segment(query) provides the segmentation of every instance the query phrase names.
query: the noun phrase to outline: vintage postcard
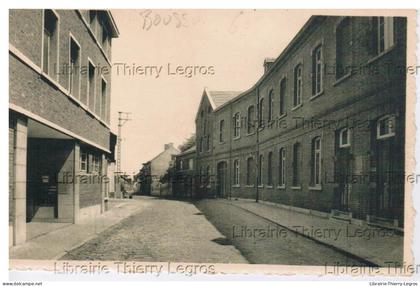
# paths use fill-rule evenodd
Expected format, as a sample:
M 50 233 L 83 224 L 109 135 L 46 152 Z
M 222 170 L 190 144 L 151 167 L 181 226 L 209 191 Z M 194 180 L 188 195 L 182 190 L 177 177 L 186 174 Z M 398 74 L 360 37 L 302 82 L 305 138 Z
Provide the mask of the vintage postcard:
M 415 55 L 416 41 L 416 10 L 254 10 L 70 9 L 9 9 L 9 256 L 11 279 L 17 279 L 22 271 L 47 271 L 51 277 L 102 276 L 115 274 L 136 277 L 231 275 L 316 275 L 327 279 L 337 277 L 410 277 L 419 273 L 420 265 L 415 264 L 413 249 L 414 213 L 411 191 L 420 178 L 415 173 L 415 76 L 418 70 Z

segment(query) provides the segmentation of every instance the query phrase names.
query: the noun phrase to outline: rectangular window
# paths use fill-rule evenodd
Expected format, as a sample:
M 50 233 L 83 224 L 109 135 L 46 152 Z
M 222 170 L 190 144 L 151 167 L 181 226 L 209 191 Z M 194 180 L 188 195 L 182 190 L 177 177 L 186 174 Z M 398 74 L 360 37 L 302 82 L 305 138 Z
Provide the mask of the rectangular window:
M 261 98 L 259 102 L 258 111 L 258 122 L 259 128 L 263 128 L 264 126 L 264 98 Z
M 350 17 L 345 17 L 336 28 L 336 79 L 339 79 L 346 75 L 351 74 L 352 54 L 352 38 Z
M 286 153 L 284 148 L 281 148 L 279 151 L 279 180 L 278 185 L 281 186 L 285 186 L 285 175 L 286 157 Z
M 274 97 L 274 91 L 272 90 L 270 90 L 268 98 L 268 122 L 271 122 L 273 119 L 273 113 Z
M 100 156 L 97 154 L 93 154 L 92 157 L 92 173 L 94 173 L 99 174 L 100 172 Z
M 342 148 L 350 147 L 351 146 L 350 135 L 350 129 L 346 128 L 343 128 L 339 133 L 339 147 Z
M 58 51 L 59 53 L 58 44 L 58 18 L 56 14 L 51 10 L 44 10 L 44 14 L 43 41 L 43 47 L 42 54 L 43 58 L 42 67 L 43 72 L 44 72 L 53 78 L 57 78 L 58 73 L 54 73 L 58 64 Z
M 396 123 L 395 116 L 391 115 L 388 115 L 381 118 L 377 121 L 377 139 L 380 139 L 395 136 L 395 125 Z
M 188 162 L 188 164 L 189 170 L 193 170 L 194 166 L 194 162 L 193 159 L 189 159 Z
M 263 182 L 262 175 L 263 177 L 263 155 L 261 155 L 263 154 L 259 155 L 258 166 L 258 181 L 257 179 L 258 186 L 262 186 Z
M 104 120 L 106 123 L 107 121 L 107 84 L 105 80 L 103 79 L 102 78 L 101 91 L 101 112 L 100 112 L 102 120 Z
M 240 136 L 240 129 L 241 121 L 240 114 L 239 112 L 234 115 L 234 138 L 239 138 Z
M 86 151 L 81 149 L 80 150 L 80 171 L 88 173 L 88 155 Z
M 95 84 L 96 80 L 95 69 L 94 65 L 89 61 L 88 66 L 88 106 L 91 111 L 93 111 L 95 106 L 95 89 L 96 91 Z
M 280 102 L 279 106 L 280 116 L 286 114 L 286 79 L 282 79 L 280 83 Z
M 240 172 L 240 166 L 239 161 L 237 158 L 234 162 L 234 184 L 235 186 L 239 186 L 240 184 L 240 178 L 239 180 Z
M 321 184 L 321 141 L 320 137 L 317 137 L 312 140 L 312 162 L 311 171 L 312 169 L 311 176 L 311 185 L 316 186 L 320 186 Z
M 300 143 L 295 143 L 293 146 L 293 186 L 300 186 L 300 158 L 301 156 Z
M 75 40 L 71 37 L 70 38 L 70 54 L 69 75 L 69 91 L 72 96 L 77 99 L 79 99 L 80 93 L 80 47 Z
M 375 17 L 374 20 L 374 30 L 376 46 L 376 54 L 380 54 L 385 51 L 392 47 L 394 44 L 394 21 L 393 17 Z
M 296 107 L 300 105 L 301 103 L 302 91 L 303 87 L 302 74 L 302 65 L 300 64 L 296 66 L 294 70 L 294 91 L 293 106 Z
M 219 123 L 219 142 L 222 143 L 224 142 L 224 131 L 225 127 L 224 124 L 224 120 L 221 120 Z
M 249 186 L 253 185 L 254 179 L 254 171 L 253 173 L 254 167 L 254 159 L 252 157 L 248 157 L 250 158 L 247 158 L 247 169 L 246 184 Z
M 255 124 L 255 109 L 253 105 L 252 105 L 248 107 L 247 118 L 247 133 L 249 134 L 253 133 L 255 129 L 254 130 Z
M 313 50 L 312 59 L 312 94 L 313 96 L 317 95 L 322 92 L 323 88 L 323 61 L 322 50 L 322 46 L 320 45 Z
M 272 186 L 273 184 L 273 174 L 272 170 L 273 166 L 272 161 L 273 153 L 271 152 L 269 152 L 267 162 L 267 184 L 268 186 Z

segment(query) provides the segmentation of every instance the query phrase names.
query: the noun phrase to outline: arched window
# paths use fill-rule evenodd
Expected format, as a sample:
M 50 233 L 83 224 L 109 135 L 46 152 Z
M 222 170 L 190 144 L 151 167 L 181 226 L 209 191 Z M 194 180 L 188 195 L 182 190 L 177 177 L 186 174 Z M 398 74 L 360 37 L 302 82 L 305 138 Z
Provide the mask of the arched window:
M 293 145 L 293 186 L 300 186 L 300 175 L 301 151 L 300 142 L 299 144 L 298 142 Z
M 271 122 L 273 119 L 273 114 L 274 98 L 274 91 L 271 89 L 268 96 L 268 122 Z
M 273 171 L 272 173 L 273 166 L 272 162 L 273 157 L 273 153 L 271 152 L 269 152 L 267 160 L 267 184 L 268 186 L 272 186 L 273 184 Z
M 280 116 L 286 114 L 286 80 L 285 78 L 281 80 L 280 85 L 280 91 L 279 106 L 279 110 Z
M 294 91 L 293 106 L 296 107 L 300 105 L 301 104 L 303 88 L 302 66 L 301 64 L 298 64 L 294 69 Z
M 263 178 L 262 180 L 263 172 L 263 164 L 264 158 L 262 154 L 259 155 L 258 164 L 258 180 L 257 182 L 259 186 L 262 186 L 263 184 Z
M 224 135 L 225 129 L 224 131 L 225 127 L 224 120 L 221 120 L 219 123 L 219 142 L 222 142 L 220 143 L 224 142 Z
M 315 137 L 312 141 L 312 159 L 311 170 L 312 168 L 311 177 L 311 185 L 316 186 L 320 186 L 321 184 L 321 141 L 320 137 Z
M 318 45 L 313 51 L 312 56 L 312 96 L 315 96 L 321 93 L 323 89 L 323 62 L 322 45 Z
M 241 124 L 240 119 L 241 121 L 240 117 L 240 113 L 238 112 L 236 113 L 235 114 L 233 119 L 234 121 L 234 138 L 236 138 L 240 137 L 240 122 Z
M 253 185 L 254 179 L 254 161 L 253 157 L 248 157 L 247 160 L 246 180 L 246 184 L 249 186 Z
M 259 127 L 263 127 L 264 125 L 264 98 L 261 98 L 259 102 L 258 111 L 258 119 Z
M 235 160 L 234 161 L 234 179 L 233 177 L 234 184 L 235 186 L 239 186 L 240 184 L 240 178 L 239 180 L 240 172 L 240 167 L 239 160 L 237 159 Z
M 249 134 L 254 132 L 255 128 L 255 107 L 252 105 L 248 107 L 247 116 L 247 133 Z
M 285 148 L 280 148 L 279 153 L 279 178 L 278 185 L 283 187 L 285 186 L 286 178 L 285 170 L 286 166 L 286 155 Z

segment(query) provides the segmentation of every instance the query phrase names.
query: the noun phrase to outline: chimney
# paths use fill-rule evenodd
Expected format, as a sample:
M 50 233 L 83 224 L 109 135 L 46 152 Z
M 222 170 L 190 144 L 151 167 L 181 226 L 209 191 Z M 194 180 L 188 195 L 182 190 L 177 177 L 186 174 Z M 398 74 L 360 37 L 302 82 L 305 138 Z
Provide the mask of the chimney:
M 173 143 L 167 143 L 169 144 L 164 144 L 164 150 L 169 150 L 167 149 L 173 148 Z
M 277 59 L 273 58 L 266 58 L 264 61 L 264 65 L 263 63 L 264 69 L 264 73 L 266 73 L 271 67 L 275 61 Z

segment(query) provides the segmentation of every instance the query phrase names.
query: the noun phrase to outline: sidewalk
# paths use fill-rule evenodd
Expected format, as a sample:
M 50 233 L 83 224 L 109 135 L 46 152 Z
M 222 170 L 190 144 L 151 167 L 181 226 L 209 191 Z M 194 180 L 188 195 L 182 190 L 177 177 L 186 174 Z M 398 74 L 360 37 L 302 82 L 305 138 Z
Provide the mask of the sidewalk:
M 78 224 L 68 224 L 47 233 L 37 236 L 23 244 L 9 249 L 9 259 L 38 259 L 53 260 L 58 259 L 64 255 L 70 250 L 83 244 L 96 236 L 100 233 L 119 222 L 123 219 L 145 209 L 152 204 L 147 200 L 121 200 L 121 202 L 112 202 L 115 204 L 113 208 L 97 217 L 92 218 Z
M 254 214 L 265 218 L 275 223 L 307 237 L 311 239 L 330 246 L 338 250 L 357 257 L 378 266 L 386 266 L 397 263 L 403 263 L 403 243 L 404 237 L 391 230 L 382 229 L 365 225 L 361 226 L 353 224 L 301 213 L 286 209 L 279 206 L 271 205 L 263 203 L 257 203 L 247 200 L 226 200 L 226 203 L 246 210 Z

